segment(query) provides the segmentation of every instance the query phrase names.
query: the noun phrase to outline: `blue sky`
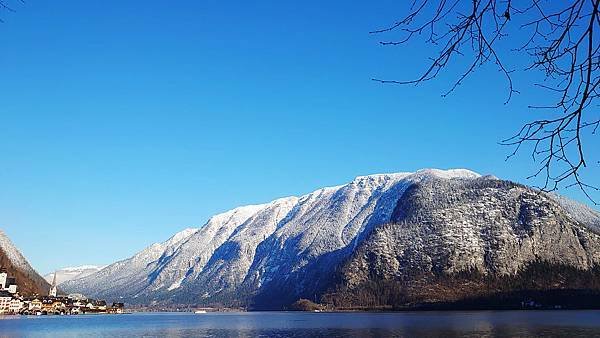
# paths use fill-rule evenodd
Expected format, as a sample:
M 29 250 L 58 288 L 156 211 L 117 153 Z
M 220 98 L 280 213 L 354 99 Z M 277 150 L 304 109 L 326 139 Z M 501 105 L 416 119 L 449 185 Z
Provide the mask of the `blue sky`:
M 448 86 L 453 69 L 436 81 L 416 87 L 383 86 L 369 80 L 373 77 L 406 79 L 417 75 L 432 51 L 418 42 L 401 48 L 382 48 L 368 31 L 393 21 L 403 9 L 396 1 L 305 1 L 301 2 L 163 1 L 92 2 L 88 1 L 32 1 L 15 5 L 16 13 L 3 12 L 0 27 L 0 172 L 0 226 L 43 274 L 59 267 L 86 264 L 105 264 L 127 257 L 153 242 L 161 241 L 185 227 L 201 226 L 210 215 L 241 205 L 265 202 L 283 196 L 303 194 L 323 186 L 337 185 L 366 174 L 416 170 L 422 168 L 465 168 L 521 182 L 535 169 L 527 153 L 505 162 L 510 149 L 497 145 L 501 139 L 512 134 L 535 113 L 525 107 L 541 95 L 523 84 L 522 93 L 505 106 L 506 84 L 493 67 L 484 67 L 446 99 L 440 95 Z M 595 165 L 585 173 L 592 184 L 600 172 Z M 566 190 L 567 195 L 582 200 L 581 194 Z

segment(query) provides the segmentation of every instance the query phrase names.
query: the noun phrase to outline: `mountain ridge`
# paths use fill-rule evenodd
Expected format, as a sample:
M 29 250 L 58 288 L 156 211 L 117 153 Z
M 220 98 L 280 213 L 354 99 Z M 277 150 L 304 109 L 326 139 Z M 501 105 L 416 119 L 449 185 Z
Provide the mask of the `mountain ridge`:
M 477 198 L 503 198 L 517 187 L 491 176 L 483 176 L 466 169 L 441 170 L 426 169 L 411 173 L 399 173 L 358 176 L 348 184 L 318 189 L 302 196 L 281 198 L 268 203 L 238 207 L 211 217 L 204 226 L 189 231 L 170 243 L 154 244 L 130 258 L 117 262 L 90 276 L 61 284 L 62 288 L 74 292 L 86 293 L 96 297 L 121 299 L 136 304 L 161 304 L 165 306 L 179 304 L 220 305 L 264 308 L 283 308 L 298 298 L 318 294 L 322 295 L 334 288 L 334 272 L 344 266 L 363 245 L 372 238 L 372 233 L 390 223 L 399 202 L 408 190 L 420 185 L 437 184 L 444 186 L 445 182 L 484 182 L 501 186 L 487 197 L 474 193 Z M 567 217 L 567 209 L 576 214 L 581 210 L 587 210 L 582 222 L 596 222 L 600 217 L 597 212 L 561 197 L 553 197 L 557 205 L 565 204 L 563 217 Z M 467 221 L 476 224 L 487 217 L 483 214 L 470 217 Z M 497 217 L 507 217 L 514 206 L 502 204 L 507 210 L 500 212 Z M 424 199 L 426 207 L 434 195 L 431 190 Z M 471 198 L 458 193 L 456 199 Z M 389 246 L 390 255 L 394 249 Z M 534 190 L 523 186 L 528 191 Z

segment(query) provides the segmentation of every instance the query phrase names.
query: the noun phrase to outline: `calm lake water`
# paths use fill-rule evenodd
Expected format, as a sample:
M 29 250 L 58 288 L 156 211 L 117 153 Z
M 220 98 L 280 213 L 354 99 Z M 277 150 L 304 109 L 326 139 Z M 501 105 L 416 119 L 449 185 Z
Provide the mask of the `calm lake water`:
M 152 313 L 121 315 L 53 316 L 28 317 L 22 316 L 0 317 L 0 337 L 177 337 L 392 337 L 410 337 L 414 336 L 443 337 L 463 336 L 472 337 L 512 337 L 551 336 L 578 337 L 600 336 L 600 311 L 478 311 L 474 312 L 413 312 L 391 313 L 306 313 L 284 312 L 218 313 L 199 314 L 183 313 Z

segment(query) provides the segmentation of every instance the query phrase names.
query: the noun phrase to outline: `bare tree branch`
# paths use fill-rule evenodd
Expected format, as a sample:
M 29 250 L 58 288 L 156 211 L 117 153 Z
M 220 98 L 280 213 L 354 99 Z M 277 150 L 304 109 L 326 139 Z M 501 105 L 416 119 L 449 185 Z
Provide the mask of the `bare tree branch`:
M 414 0 L 407 15 L 392 25 L 369 33 L 376 34 L 400 35 L 394 40 L 380 41 L 381 46 L 396 46 L 405 44 L 414 39 L 424 37 L 425 42 L 436 47 L 439 53 L 417 79 L 400 81 L 374 78 L 376 82 L 398 84 L 417 84 L 434 79 L 457 57 L 469 55 L 473 58 L 443 96 L 450 94 L 481 65 L 493 63 L 505 78 L 507 85 L 507 104 L 517 91 L 514 86 L 512 75 L 515 70 L 505 65 L 498 50 L 506 47 L 498 42 L 509 35 L 509 27 L 520 36 L 526 36 L 526 41 L 508 51 L 522 54 L 530 61 L 521 69 L 525 71 L 541 70 L 544 80 L 536 86 L 549 92 L 550 104 L 529 106 L 535 110 L 541 109 L 552 118 L 535 120 L 526 124 L 513 136 L 500 143 L 514 148 L 508 159 L 515 156 L 524 145 L 531 145 L 533 161 L 539 164 L 538 170 L 528 178 L 543 176 L 543 183 L 540 188 L 544 191 L 555 191 L 562 185 L 567 187 L 577 187 L 595 204 L 590 192 L 599 189 L 586 183 L 581 178 L 582 169 L 587 167 L 588 163 L 584 149 L 584 131 L 595 136 L 600 124 L 600 115 L 594 102 L 600 94 L 600 38 L 596 32 L 600 26 L 599 0 L 544 1 L 540 0 L 526 0 L 518 2 L 519 8 L 510 0 Z
M 10 0 L 9 1 L 5 0 L 0 0 L 0 10 L 8 11 L 11 12 L 15 12 L 15 11 L 12 6 L 9 5 Z M 1 17 L 0 19 L 0 23 L 4 22 L 4 21 Z M 19 2 L 24 3 L 24 0 L 18 0 Z

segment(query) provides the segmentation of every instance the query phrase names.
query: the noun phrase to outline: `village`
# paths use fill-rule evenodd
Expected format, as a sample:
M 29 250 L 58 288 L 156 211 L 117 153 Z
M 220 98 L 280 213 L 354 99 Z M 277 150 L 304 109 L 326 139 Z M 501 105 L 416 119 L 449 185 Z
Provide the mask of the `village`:
M 113 303 L 109 306 L 106 301 L 100 300 L 90 299 L 80 294 L 58 295 L 58 290 L 55 279 L 47 296 L 43 295 L 23 296 L 19 294 L 17 281 L 14 277 L 10 277 L 6 269 L 0 267 L 0 315 L 68 315 L 91 314 L 120 314 L 124 313 L 124 303 Z

